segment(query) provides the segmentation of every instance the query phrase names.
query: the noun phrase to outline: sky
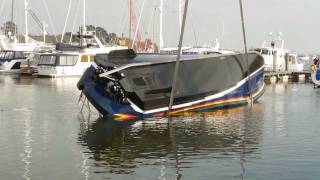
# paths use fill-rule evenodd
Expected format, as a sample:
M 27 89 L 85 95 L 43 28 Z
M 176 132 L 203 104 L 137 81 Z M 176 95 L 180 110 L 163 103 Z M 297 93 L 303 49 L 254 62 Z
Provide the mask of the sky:
M 318 20 L 320 17 L 320 1 L 312 0 L 243 0 L 247 39 L 249 48 L 260 47 L 265 40 L 269 40 L 269 32 L 276 34 L 282 32 L 286 48 L 299 53 L 320 53 L 320 35 L 320 24 Z M 239 0 L 189 0 L 189 4 L 185 36 L 184 41 L 184 46 L 193 45 L 209 45 L 213 43 L 215 39 L 219 39 L 222 48 L 239 50 L 243 49 L 243 42 L 239 4 Z M 121 34 L 127 35 L 129 26 L 128 13 L 128 0 L 87 0 L 86 5 L 86 24 L 90 24 L 103 27 L 109 32 L 114 32 L 121 36 Z M 29 0 L 30 7 L 36 13 L 40 20 L 44 20 L 49 25 L 48 32 L 51 34 L 61 34 L 63 31 L 70 0 Z M 165 46 L 170 47 L 177 46 L 178 42 L 179 32 L 178 0 L 164 0 L 164 19 L 163 23 L 164 39 Z M 139 30 L 143 36 L 153 39 L 157 44 L 159 41 L 159 5 L 160 0 L 145 0 L 144 10 L 142 12 Z M 82 0 L 72 0 L 70 13 L 66 28 L 69 31 L 77 32 L 79 26 L 82 22 Z M 15 0 L 15 15 L 14 19 L 18 25 L 19 31 L 24 30 L 23 11 L 23 0 Z M 0 25 L 10 18 L 11 0 L 0 0 Z M 144 0 L 134 0 L 138 18 L 142 8 L 142 4 Z M 42 33 L 30 19 L 29 27 L 32 34 Z

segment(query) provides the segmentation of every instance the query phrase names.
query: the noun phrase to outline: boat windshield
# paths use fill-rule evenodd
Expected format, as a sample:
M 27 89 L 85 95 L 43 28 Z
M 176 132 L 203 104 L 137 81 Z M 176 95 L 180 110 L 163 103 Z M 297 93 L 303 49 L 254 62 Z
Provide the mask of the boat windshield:
M 39 61 L 39 65 L 52 65 L 50 66 L 56 65 L 56 56 L 44 55 L 45 56 L 41 56 Z
M 0 61 L 9 61 L 15 59 L 26 59 L 28 54 L 28 53 L 21 51 L 1 51 L 0 54 Z
M 12 60 L 14 56 L 14 52 L 10 51 L 3 51 L 5 52 L 0 52 L 0 60 L 4 61 L 8 60 Z

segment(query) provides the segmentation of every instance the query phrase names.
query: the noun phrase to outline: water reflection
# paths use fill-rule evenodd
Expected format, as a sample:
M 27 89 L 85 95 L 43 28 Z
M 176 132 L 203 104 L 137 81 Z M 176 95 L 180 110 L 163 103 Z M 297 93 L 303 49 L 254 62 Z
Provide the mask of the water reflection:
M 79 140 L 83 146 L 88 147 L 92 156 L 97 163 L 95 166 L 103 167 L 106 172 L 117 174 L 133 174 L 137 168 L 149 160 L 153 160 L 151 164 L 159 168 L 159 174 L 158 179 L 166 179 L 166 173 L 167 169 L 175 169 L 175 179 L 181 179 L 184 169 L 188 169 L 197 166 L 197 161 L 201 160 L 212 159 L 235 158 L 239 160 L 239 167 L 241 170 L 239 177 L 243 177 L 245 170 L 245 166 L 246 158 L 252 155 L 255 157 L 259 155 L 259 145 L 262 140 L 263 116 L 263 105 L 256 104 L 252 107 L 241 107 L 232 109 L 198 113 L 186 113 L 181 116 L 171 120 L 165 119 L 151 119 L 142 121 L 122 123 L 107 119 L 98 119 L 91 123 L 87 120 L 80 120 L 80 127 Z

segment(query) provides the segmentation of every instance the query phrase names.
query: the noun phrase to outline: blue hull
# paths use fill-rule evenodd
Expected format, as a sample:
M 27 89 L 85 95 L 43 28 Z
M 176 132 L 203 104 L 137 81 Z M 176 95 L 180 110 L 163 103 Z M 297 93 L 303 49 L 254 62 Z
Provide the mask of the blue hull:
M 111 117 L 116 120 L 123 121 L 129 120 L 163 116 L 167 114 L 167 108 L 162 108 L 157 110 L 145 111 L 137 111 L 134 104 L 124 104 L 114 100 L 105 95 L 105 91 L 103 85 L 97 83 L 92 79 L 95 73 L 95 69 L 92 65 L 92 67 L 88 68 L 82 77 L 78 84 L 78 88 L 83 91 L 85 95 L 91 103 L 102 115 Z M 178 105 L 169 113 L 172 115 L 177 115 L 182 112 L 189 111 L 204 111 L 210 109 L 230 106 L 239 105 L 243 105 L 248 103 L 250 99 L 250 94 L 248 90 L 250 85 L 251 92 L 251 96 L 253 101 L 257 101 L 264 92 L 264 88 L 265 86 L 263 78 L 264 68 L 261 68 L 257 71 L 253 73 L 250 77 L 243 80 L 233 87 L 229 89 L 219 92 L 219 97 L 214 97 L 214 95 L 207 97 L 200 101 L 196 101 L 188 103 L 184 105 Z

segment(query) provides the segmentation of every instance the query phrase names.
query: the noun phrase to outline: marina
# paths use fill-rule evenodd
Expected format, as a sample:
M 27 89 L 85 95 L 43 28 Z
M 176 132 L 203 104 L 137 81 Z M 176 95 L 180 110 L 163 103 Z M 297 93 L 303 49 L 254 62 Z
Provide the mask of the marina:
M 89 117 L 86 111 L 80 112 L 81 105 L 77 104 L 80 93 L 75 89 L 79 78 L 40 79 L 36 78 L 12 75 L 0 75 L 0 93 L 8 95 L 0 97 L 0 141 L 1 151 L 0 172 L 3 179 L 54 179 L 58 177 L 62 179 L 199 179 L 209 179 L 213 177 L 221 179 L 317 179 L 319 175 L 318 166 L 320 161 L 317 157 L 320 142 L 318 137 L 320 124 L 318 120 L 320 104 L 320 95 L 319 90 L 314 90 L 312 83 L 289 82 L 285 83 L 267 84 L 265 93 L 258 102 L 252 106 L 242 106 L 235 108 L 193 113 L 186 113 L 182 116 L 175 117 L 170 121 L 166 118 L 154 118 L 147 121 L 134 121 L 125 123 L 99 118 L 98 114 L 93 111 Z
M 117 1 L 79 0 L 57 1 L 35 0 L 5 0 L 0 3 L 0 179 L 86 179 L 137 179 L 142 180 L 223 179 L 275 179 L 318 179 L 320 161 L 318 157 L 320 125 L 318 118 L 320 114 L 320 52 L 317 44 L 320 25 L 313 22 L 319 3 L 301 2 L 295 0 L 247 2 L 243 0 L 233 1 L 205 0 L 200 3 L 193 0 L 131 0 Z M 295 18 L 285 11 L 300 15 Z

